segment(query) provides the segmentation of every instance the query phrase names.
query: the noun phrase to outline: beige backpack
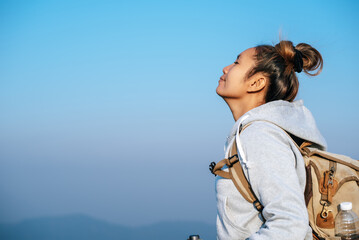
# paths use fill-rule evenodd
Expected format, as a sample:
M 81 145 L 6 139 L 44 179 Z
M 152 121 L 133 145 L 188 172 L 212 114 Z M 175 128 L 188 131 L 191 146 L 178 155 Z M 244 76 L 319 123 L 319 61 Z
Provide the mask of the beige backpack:
M 334 237 L 334 219 L 338 212 L 340 202 L 353 202 L 353 210 L 359 217 L 359 161 L 350 158 L 346 156 L 331 153 L 310 147 L 312 144 L 308 142 L 303 142 L 300 147 L 286 131 L 286 133 L 293 141 L 301 153 L 304 159 L 306 168 L 306 186 L 304 194 L 308 212 L 310 225 L 313 230 L 313 239 L 325 240 L 330 239 L 341 239 Z M 233 141 L 230 152 L 229 158 L 222 160 L 216 164 L 213 161 L 210 166 L 210 170 L 213 174 L 218 175 L 224 178 L 231 179 L 238 190 L 247 201 L 252 203 L 261 214 L 263 207 L 252 190 L 250 185 L 244 173 L 238 157 L 236 140 Z M 252 123 L 249 123 L 239 130 L 239 134 Z M 229 170 L 228 172 L 221 170 L 226 164 Z

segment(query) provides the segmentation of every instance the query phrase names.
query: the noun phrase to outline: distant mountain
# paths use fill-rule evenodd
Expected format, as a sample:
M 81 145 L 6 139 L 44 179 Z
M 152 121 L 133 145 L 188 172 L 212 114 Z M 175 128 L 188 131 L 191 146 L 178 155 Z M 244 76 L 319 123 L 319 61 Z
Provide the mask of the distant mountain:
M 202 240 L 212 240 L 216 239 L 216 231 L 215 226 L 199 222 L 183 221 L 162 222 L 146 226 L 138 227 L 127 227 L 92 218 L 84 215 L 69 215 L 58 217 L 47 217 L 25 220 L 16 224 L 0 224 L 0 239 L 3 240 L 87 240 L 164 240 L 186 240 L 190 234 L 199 234 Z

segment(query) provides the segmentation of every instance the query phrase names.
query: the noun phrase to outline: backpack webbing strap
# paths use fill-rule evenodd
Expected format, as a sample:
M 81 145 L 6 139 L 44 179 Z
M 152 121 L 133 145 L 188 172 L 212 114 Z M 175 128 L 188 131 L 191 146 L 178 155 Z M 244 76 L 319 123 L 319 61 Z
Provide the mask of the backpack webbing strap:
M 227 159 L 224 159 L 217 163 L 212 170 L 211 170 L 213 174 L 218 175 L 222 177 L 227 179 L 231 179 L 234 184 L 239 192 L 244 197 L 246 201 L 253 203 L 256 199 L 255 197 L 250 190 L 247 190 L 250 186 L 244 175 L 242 167 L 241 168 L 239 161 L 238 156 L 239 155 L 235 154 L 231 157 Z M 222 167 L 226 165 L 227 166 L 228 166 L 229 171 L 227 172 L 222 170 Z M 234 170 L 234 172 L 232 168 L 236 169 Z
M 262 212 L 263 207 L 254 193 L 249 182 L 248 181 L 245 175 L 242 167 L 239 161 L 237 149 L 236 139 L 235 137 L 230 149 L 229 158 L 222 160 L 216 164 L 211 162 L 210 169 L 213 174 L 218 175 L 224 178 L 231 179 L 237 189 L 246 201 L 252 203 L 259 212 Z M 229 171 L 227 172 L 222 170 L 222 167 L 227 165 Z M 250 125 L 246 125 L 242 130 Z
M 239 161 L 235 162 L 232 167 L 229 167 L 229 172 L 233 181 L 234 184 L 244 198 L 249 202 L 253 203 L 256 208 L 259 212 L 262 212 L 263 207 L 254 193 L 249 182 L 248 181 L 244 173 L 244 171 Z M 238 159 L 238 156 L 237 149 L 236 138 L 235 138 L 230 151 L 230 156 L 237 156 Z
M 229 160 L 228 159 L 224 159 L 215 164 L 215 162 L 212 162 L 210 166 L 210 170 L 214 175 L 218 175 L 224 178 L 229 179 L 231 178 L 229 172 L 224 172 L 226 171 L 221 170 L 223 166 L 227 165 L 227 164 Z

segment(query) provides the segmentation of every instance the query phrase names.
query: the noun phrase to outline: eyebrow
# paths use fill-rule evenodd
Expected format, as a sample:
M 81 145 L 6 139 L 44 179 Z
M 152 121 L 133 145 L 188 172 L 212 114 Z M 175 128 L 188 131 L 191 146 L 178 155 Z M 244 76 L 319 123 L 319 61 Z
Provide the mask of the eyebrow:
M 237 57 L 237 59 L 239 59 L 241 55 L 240 53 Z

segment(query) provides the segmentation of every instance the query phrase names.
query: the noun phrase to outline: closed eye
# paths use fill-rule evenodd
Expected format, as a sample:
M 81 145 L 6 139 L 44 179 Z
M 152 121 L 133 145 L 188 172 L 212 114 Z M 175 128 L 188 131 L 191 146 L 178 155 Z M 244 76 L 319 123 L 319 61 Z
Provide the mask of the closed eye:
M 239 64 L 236 60 L 234 63 L 235 64 Z

